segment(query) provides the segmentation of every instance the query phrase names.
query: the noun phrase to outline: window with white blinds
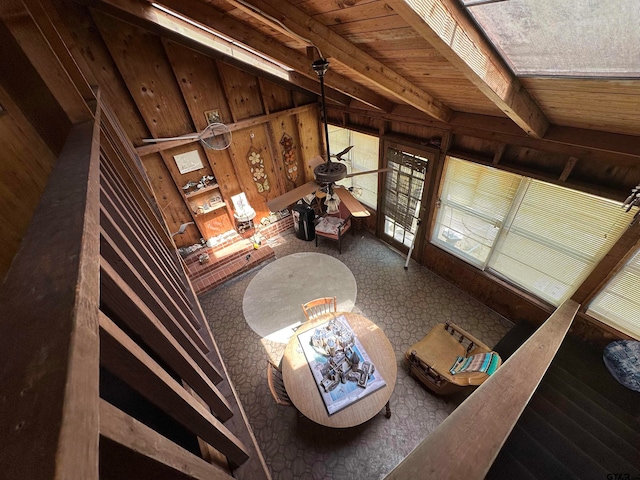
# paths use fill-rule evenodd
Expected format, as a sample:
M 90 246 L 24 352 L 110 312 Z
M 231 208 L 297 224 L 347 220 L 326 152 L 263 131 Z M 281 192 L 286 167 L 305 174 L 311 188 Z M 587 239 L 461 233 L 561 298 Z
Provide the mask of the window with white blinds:
M 536 180 L 526 179 L 521 186 L 521 200 L 513 205 L 514 213 L 512 220 L 505 225 L 488 265 L 489 269 L 495 271 L 539 297 L 557 306 L 572 294 L 615 243 L 633 218 L 633 213 L 623 211 L 621 203 Z
M 509 212 L 519 186 L 522 180 L 521 176 L 476 164 L 452 157 L 448 157 L 440 195 L 436 226 L 433 231 L 431 241 L 480 268 L 485 267 L 500 230 Z
M 343 158 L 347 166 L 348 173 L 353 173 L 378 169 L 379 147 L 379 141 L 377 137 L 334 126 L 329 126 L 329 137 L 331 154 L 337 154 L 349 146 L 354 146 Z M 372 174 L 347 178 L 337 183 L 346 187 L 353 187 L 353 194 L 360 202 L 374 209 L 377 209 L 378 183 L 378 175 Z
M 593 300 L 586 313 L 612 326 L 636 339 L 640 340 L 640 248 L 626 264 L 608 283 L 605 287 Z
M 585 193 L 508 173 L 457 159 L 451 158 L 448 163 L 442 189 L 436 227 L 432 234 L 432 241 L 480 268 L 494 272 L 514 284 L 556 306 L 560 304 L 572 294 L 618 239 L 633 218 L 634 212 L 625 212 L 620 203 Z

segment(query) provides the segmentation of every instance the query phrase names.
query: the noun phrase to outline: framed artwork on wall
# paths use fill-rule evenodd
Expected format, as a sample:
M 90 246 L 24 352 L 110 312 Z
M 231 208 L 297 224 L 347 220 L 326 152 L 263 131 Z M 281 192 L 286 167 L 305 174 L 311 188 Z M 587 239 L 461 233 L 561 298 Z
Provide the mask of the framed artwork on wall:
M 220 110 L 218 109 L 212 109 L 214 110 L 209 110 L 204 112 L 205 117 L 208 125 L 212 124 L 213 123 L 222 123 L 220 115 Z
M 175 155 L 174 158 L 175 161 L 180 173 L 184 174 L 201 169 L 204 167 L 203 163 L 197 150 L 193 150 L 182 154 Z

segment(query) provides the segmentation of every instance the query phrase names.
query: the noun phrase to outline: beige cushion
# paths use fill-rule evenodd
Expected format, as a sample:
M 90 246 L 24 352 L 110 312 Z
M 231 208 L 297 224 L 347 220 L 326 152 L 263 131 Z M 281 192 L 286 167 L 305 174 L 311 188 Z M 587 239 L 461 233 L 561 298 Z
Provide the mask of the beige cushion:
M 426 364 L 451 383 L 458 385 L 478 385 L 488 378 L 487 373 L 475 372 L 471 372 L 459 373 L 454 376 L 449 371 L 456 360 L 458 356 L 469 356 L 481 353 L 487 353 L 491 351 L 489 347 L 472 338 L 475 345 L 469 353 L 466 352 L 466 347 L 458 341 L 459 334 L 451 335 L 445 328 L 445 324 L 438 324 L 421 340 L 409 348 L 405 353 L 405 356 L 408 360 L 412 351 L 416 351 L 416 355 L 419 360 Z
M 318 223 L 315 228 L 316 231 L 319 232 L 337 236 L 340 228 L 344 222 L 344 219 L 332 216 L 324 216 Z

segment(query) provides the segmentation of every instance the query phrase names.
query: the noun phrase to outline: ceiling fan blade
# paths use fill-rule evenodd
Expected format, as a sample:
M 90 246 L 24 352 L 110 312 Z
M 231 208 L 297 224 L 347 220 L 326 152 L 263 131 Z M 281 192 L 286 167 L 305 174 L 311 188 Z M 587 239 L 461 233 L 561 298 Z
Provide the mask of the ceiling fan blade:
M 337 194 L 341 201 L 354 217 L 366 217 L 370 215 L 370 212 L 346 189 L 342 187 L 335 187 L 333 191 Z
M 276 212 L 285 208 L 299 200 L 303 197 L 314 192 L 319 188 L 317 183 L 314 180 L 309 182 L 289 191 L 284 194 L 273 199 L 267 202 L 267 205 L 271 212 Z
M 347 178 L 362 175 L 374 173 L 378 173 L 387 172 L 393 170 L 390 168 L 382 168 L 384 169 L 371 170 L 367 171 L 355 172 L 346 175 Z

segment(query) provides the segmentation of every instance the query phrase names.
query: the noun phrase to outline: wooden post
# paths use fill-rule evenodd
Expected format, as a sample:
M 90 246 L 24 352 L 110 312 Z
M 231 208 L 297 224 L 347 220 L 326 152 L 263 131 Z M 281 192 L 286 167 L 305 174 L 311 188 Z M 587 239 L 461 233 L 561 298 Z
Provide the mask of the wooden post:
M 0 351 L 2 351 L 0 416 L 5 429 L 0 438 L 0 460 L 3 478 L 98 479 L 98 407 L 99 357 L 98 322 L 99 290 L 99 193 L 98 183 L 99 139 L 98 121 L 91 120 L 75 125 L 71 130 L 38 208 L 0 292 Z

